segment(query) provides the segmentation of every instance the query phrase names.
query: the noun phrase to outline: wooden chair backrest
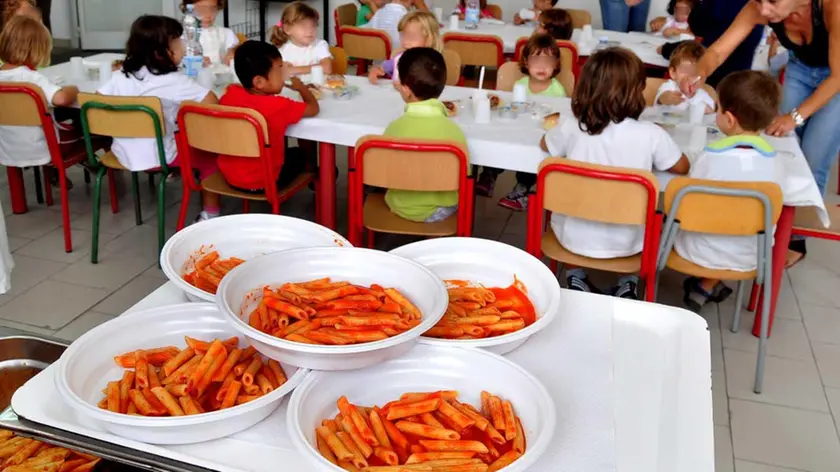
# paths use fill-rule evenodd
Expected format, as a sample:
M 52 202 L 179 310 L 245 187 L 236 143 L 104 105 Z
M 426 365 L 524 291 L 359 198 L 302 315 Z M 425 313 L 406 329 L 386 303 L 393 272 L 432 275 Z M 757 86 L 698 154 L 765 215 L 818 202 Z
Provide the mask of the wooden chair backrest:
M 18 82 L 0 82 L 0 125 L 7 126 L 33 126 L 42 127 L 43 121 L 42 122 L 43 114 L 50 107 L 41 88 L 33 84 Z M 8 88 L 24 88 L 30 91 L 30 93 L 19 91 L 12 91 Z M 41 107 L 33 97 L 33 95 L 41 98 Z
M 572 20 L 572 27 L 576 29 L 581 28 L 585 25 L 592 24 L 592 16 L 590 12 L 586 10 L 578 9 L 565 9 L 569 14 Z
M 357 15 L 358 13 L 358 8 L 356 4 L 351 2 L 336 7 L 336 17 L 338 26 L 356 26 Z
M 421 150 L 424 144 L 453 144 L 467 153 L 466 147 L 461 144 L 444 141 L 436 141 L 389 138 L 381 136 L 364 136 L 356 142 L 357 158 L 361 157 L 363 161 L 363 183 L 371 186 L 404 190 L 425 191 L 459 191 L 460 173 L 460 161 L 457 155 L 447 152 Z M 397 143 L 412 143 L 418 145 L 418 151 L 410 151 L 380 148 L 370 148 L 360 156 L 358 151 L 363 143 L 374 139 Z
M 487 9 L 490 14 L 491 14 L 493 18 L 500 20 L 502 20 L 503 12 L 501 6 L 500 6 L 496 4 L 491 4 L 487 3 Z
M 347 71 L 348 67 L 348 58 L 343 48 L 338 47 L 334 46 L 330 46 L 330 52 L 332 56 L 332 74 L 345 75 Z
M 154 120 L 148 113 L 132 110 L 109 110 L 94 108 L 90 108 L 87 113 L 87 120 L 90 133 L 98 135 L 122 138 L 157 138 Z M 94 102 L 112 106 L 142 106 L 151 109 L 157 116 L 160 126 L 161 136 L 165 135 L 166 131 L 161 101 L 158 97 L 144 97 L 114 96 L 84 93 L 79 93 L 78 102 L 82 106 L 90 102 Z
M 446 85 L 450 85 L 453 86 L 459 83 L 461 75 L 461 62 L 460 55 L 454 50 L 445 49 L 443 54 L 447 69 L 447 74 Z
M 374 60 L 384 60 L 389 59 L 391 39 L 388 33 L 384 31 L 367 28 L 358 28 L 354 26 L 341 26 L 339 29 L 339 34 L 341 38 L 341 44 L 347 56 L 361 59 Z
M 499 68 L 497 75 L 496 89 L 502 91 L 512 91 L 514 86 L 517 81 L 526 76 L 521 71 L 518 62 L 514 62 L 508 61 Z M 568 96 L 572 96 L 574 89 L 574 77 L 571 71 L 563 69 L 556 77 L 558 81 L 562 84 L 565 89 Z
M 259 158 L 263 149 L 269 142 L 269 137 L 267 124 L 263 116 L 253 109 L 203 104 L 197 102 L 190 101 L 181 103 L 181 111 L 183 115 L 184 129 L 180 129 L 184 135 L 189 146 L 212 153 L 245 157 Z M 245 117 L 253 119 L 262 129 L 264 140 L 260 140 L 255 125 Z
M 241 33 L 236 33 L 236 36 L 239 42 L 240 45 L 248 40 L 248 36 L 243 33 L 239 32 Z
M 461 61 L 461 65 L 499 67 L 503 62 L 503 43 L 500 37 L 489 35 L 467 34 L 459 32 L 457 33 L 447 33 L 443 35 L 443 40 L 445 48 L 456 52 L 460 57 Z
M 654 106 L 657 92 L 661 85 L 667 81 L 667 79 L 659 78 L 647 78 L 644 93 L 645 100 L 647 106 Z M 712 98 L 717 103 L 718 101 L 718 96 L 716 90 L 711 86 L 707 84 L 703 84 L 703 88 Z
M 680 230 L 732 236 L 752 236 L 765 229 L 764 206 L 760 201 L 754 198 L 717 195 L 697 192 L 692 192 L 682 198 L 675 216 L 680 222 Z M 664 207 L 667 214 L 672 211 L 675 198 L 680 190 L 688 186 L 702 186 L 726 189 L 751 190 L 761 192 L 769 197 L 772 207 L 772 223 L 776 222 L 780 216 L 783 204 L 783 197 L 780 187 L 774 182 L 726 182 L 685 177 L 676 177 L 669 182 L 664 192 Z
M 556 171 L 548 173 L 545 179 L 543 205 L 545 209 L 559 214 L 604 223 L 636 225 L 646 224 L 649 194 L 645 187 L 634 182 L 617 181 Z M 659 188 L 657 179 L 652 172 L 640 170 L 578 162 L 559 157 L 549 157 L 540 164 L 539 170 L 554 164 L 562 164 L 588 170 L 639 176 L 649 181 L 655 190 L 655 198 L 658 198 Z

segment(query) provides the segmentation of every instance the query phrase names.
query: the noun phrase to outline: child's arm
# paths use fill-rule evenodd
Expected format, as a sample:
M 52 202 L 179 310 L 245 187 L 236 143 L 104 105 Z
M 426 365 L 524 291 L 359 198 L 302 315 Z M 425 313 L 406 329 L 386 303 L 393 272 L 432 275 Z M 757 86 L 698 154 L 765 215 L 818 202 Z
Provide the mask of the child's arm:
M 521 25 L 525 23 L 525 19 L 524 21 L 520 16 L 519 13 L 516 13 L 514 17 L 513 22 L 516 25 Z
M 540 148 L 545 152 L 550 152 L 548 149 L 546 142 L 546 136 L 544 135 L 541 140 L 540 143 Z
M 677 91 L 664 91 L 657 97 L 656 104 L 667 105 L 671 106 L 676 105 L 683 103 L 685 99 L 683 97 L 681 92 Z
M 652 32 L 659 32 L 664 26 L 667 22 L 667 17 L 657 17 L 651 20 L 649 25 Z
M 78 94 L 80 90 L 75 86 L 67 86 L 61 88 L 53 95 L 52 102 L 53 105 L 59 107 L 69 107 L 74 105 L 77 99 Z
M 306 106 L 303 116 L 308 117 L 316 116 L 320 112 L 319 104 L 317 100 L 306 85 L 296 77 L 292 77 L 291 82 L 291 88 L 299 93 Z
M 204 104 L 214 105 L 219 103 L 218 97 L 217 96 L 213 91 L 209 91 L 206 96 L 202 99 L 201 103 Z
M 691 165 L 689 160 L 685 154 L 682 154 L 676 164 L 667 170 L 670 173 L 681 175 L 686 175 L 689 173 Z

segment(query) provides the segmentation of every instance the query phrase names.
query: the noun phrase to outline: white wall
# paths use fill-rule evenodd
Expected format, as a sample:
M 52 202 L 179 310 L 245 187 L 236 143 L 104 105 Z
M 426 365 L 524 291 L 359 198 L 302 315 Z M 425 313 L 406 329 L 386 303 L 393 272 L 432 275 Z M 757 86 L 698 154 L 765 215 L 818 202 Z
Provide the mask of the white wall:
M 52 0 L 51 9 L 51 23 L 53 38 L 58 39 L 70 40 L 72 36 L 72 24 L 75 24 L 75 19 L 71 19 L 71 2 L 76 0 Z

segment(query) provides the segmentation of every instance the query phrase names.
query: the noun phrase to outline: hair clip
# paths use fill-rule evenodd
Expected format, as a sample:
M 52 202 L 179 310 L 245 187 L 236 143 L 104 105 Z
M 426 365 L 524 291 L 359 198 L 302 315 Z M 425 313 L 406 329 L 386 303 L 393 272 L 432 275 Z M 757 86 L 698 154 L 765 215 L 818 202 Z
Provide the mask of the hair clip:
M 281 20 L 279 21 L 278 21 L 276 25 L 277 27 L 282 29 L 283 27 L 282 20 Z

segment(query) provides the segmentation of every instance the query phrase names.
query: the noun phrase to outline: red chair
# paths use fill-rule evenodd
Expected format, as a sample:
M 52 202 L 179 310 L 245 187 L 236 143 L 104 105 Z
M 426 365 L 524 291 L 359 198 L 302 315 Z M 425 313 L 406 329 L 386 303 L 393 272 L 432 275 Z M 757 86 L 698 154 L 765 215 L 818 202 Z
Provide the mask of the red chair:
M 54 120 L 42 90 L 34 84 L 14 82 L 1 82 L 0 87 L 0 126 L 18 126 L 37 127 L 43 129 L 51 159 L 50 163 L 43 166 L 46 201 L 48 206 L 53 205 L 53 199 L 48 171 L 50 165 L 58 174 L 62 211 L 62 220 L 66 252 L 72 252 L 72 242 L 69 215 L 69 203 L 66 173 L 67 167 L 84 162 L 87 158 L 85 142 L 81 140 L 74 143 L 59 144 L 55 129 Z M 23 198 L 25 207 L 25 198 L 20 171 L 7 166 L 10 188 L 14 198 Z M 100 140 L 94 140 L 93 145 L 96 150 L 102 149 L 107 142 Z M 116 197 L 112 192 L 112 209 L 117 212 Z
M 421 141 L 391 138 L 371 135 L 360 138 L 356 144 L 355 151 L 351 148 L 349 153 L 348 194 L 348 239 L 353 245 L 360 246 L 363 230 L 368 229 L 367 246 L 373 247 L 375 232 L 418 235 L 431 237 L 450 236 L 470 236 L 472 231 L 474 182 L 469 173 L 469 163 L 466 147 L 456 143 L 444 141 Z M 364 185 L 383 188 L 422 191 L 459 191 L 459 212 L 446 220 L 435 223 L 423 223 L 406 220 L 391 212 L 384 200 L 384 194 L 374 193 L 364 197 Z
M 576 266 L 626 274 L 638 273 L 645 286 L 645 301 L 655 301 L 656 262 L 662 222 L 657 213 L 659 190 L 658 181 L 651 172 L 646 171 L 578 162 L 558 157 L 550 157 L 541 163 L 538 173 L 536 194 L 529 195 L 526 250 L 539 259 L 544 254 L 550 258 L 552 268 L 556 273 L 558 262 Z M 609 259 L 597 259 L 579 255 L 571 252 L 562 246 L 548 226 L 548 222 L 551 212 L 602 223 L 633 225 L 645 225 L 644 243 L 642 253 L 632 256 Z M 545 213 L 546 221 L 541 220 Z
M 443 35 L 443 41 L 445 49 L 456 52 L 461 58 L 461 66 L 474 66 L 478 67 L 482 66 L 496 68 L 500 67 L 504 62 L 504 45 L 502 40 L 499 36 L 477 34 L 455 33 L 450 32 Z
M 391 55 L 391 39 L 388 33 L 384 31 L 370 28 L 361 28 L 353 26 L 339 26 L 337 40 L 348 56 L 358 60 L 357 75 L 365 75 L 367 72 L 367 66 L 370 61 L 381 61 L 390 59 Z
M 557 40 L 557 45 L 561 51 L 561 66 L 564 71 L 571 71 L 574 76 L 575 84 L 578 80 L 580 71 L 579 56 L 578 50 L 575 43 L 571 41 L 561 40 Z M 530 38 L 524 37 L 517 40 L 513 60 L 518 62 L 523 50 L 529 39 Z
M 184 227 L 191 193 L 202 190 L 226 196 L 242 199 L 244 212 L 249 211 L 249 201 L 266 201 L 271 205 L 273 214 L 280 214 L 280 204 L 287 200 L 295 193 L 314 181 L 317 187 L 317 181 L 314 173 L 303 173 L 292 182 L 282 189 L 276 189 L 275 177 L 277 173 L 271 154 L 271 144 L 269 138 L 267 123 L 262 115 L 251 109 L 214 105 L 207 105 L 194 102 L 183 102 L 178 113 L 178 125 L 179 131 L 176 136 L 183 183 L 183 195 L 178 222 L 178 231 Z M 192 176 L 192 158 L 196 151 L 210 153 L 260 159 L 264 168 L 264 193 L 260 194 L 245 192 L 232 188 L 218 172 L 198 183 L 187 176 Z M 284 142 L 278 142 L 276 146 L 283 146 Z

